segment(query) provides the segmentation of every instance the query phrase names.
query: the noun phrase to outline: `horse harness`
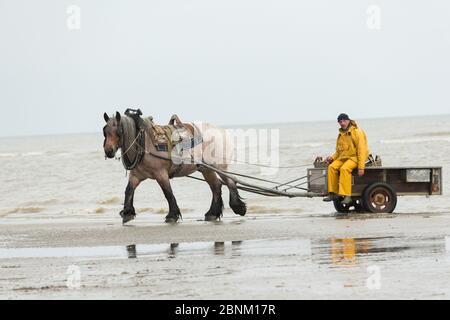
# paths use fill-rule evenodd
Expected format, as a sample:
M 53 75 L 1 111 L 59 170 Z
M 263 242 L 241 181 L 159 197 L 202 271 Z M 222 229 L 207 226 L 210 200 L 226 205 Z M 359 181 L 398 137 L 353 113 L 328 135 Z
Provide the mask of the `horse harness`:
M 122 155 L 122 162 L 126 170 L 133 170 L 142 160 L 146 153 L 154 157 L 167 161 L 171 161 L 172 165 L 170 177 L 171 178 L 182 170 L 183 165 L 183 161 L 178 164 L 174 164 L 172 160 L 173 149 L 176 148 L 177 154 L 181 154 L 183 151 L 192 149 L 203 142 L 202 135 L 195 137 L 195 131 L 200 132 L 196 125 L 192 124 L 193 128 L 191 132 L 186 124 L 182 123 L 177 115 L 173 115 L 170 120 L 168 125 L 161 126 L 154 123 L 152 117 L 146 118 L 141 118 L 142 113 L 140 109 L 126 109 L 125 114 L 133 119 L 136 127 L 136 136 L 133 142 L 130 146 Z M 145 145 L 145 131 L 151 127 L 152 140 L 157 151 L 168 152 L 169 157 L 165 157 L 146 150 Z M 138 147 L 135 159 L 132 161 L 128 160 L 127 154 L 134 144 Z M 121 141 L 121 146 L 123 141 L 123 132 L 121 126 L 119 133 Z M 174 141 L 174 137 L 178 138 Z
M 123 150 L 121 157 L 122 163 L 126 170 L 133 170 L 142 160 L 145 154 L 145 149 L 139 146 L 145 146 L 145 135 L 141 134 L 146 130 L 146 125 L 141 117 L 142 113 L 140 109 L 135 110 L 133 109 L 128 109 L 125 111 L 125 115 L 126 115 L 133 119 L 136 129 L 136 136 L 132 144 L 129 146 L 127 150 Z M 128 153 L 135 144 L 138 146 L 134 160 L 129 160 Z M 124 132 L 122 126 L 118 126 L 119 146 L 123 146 L 123 138 Z

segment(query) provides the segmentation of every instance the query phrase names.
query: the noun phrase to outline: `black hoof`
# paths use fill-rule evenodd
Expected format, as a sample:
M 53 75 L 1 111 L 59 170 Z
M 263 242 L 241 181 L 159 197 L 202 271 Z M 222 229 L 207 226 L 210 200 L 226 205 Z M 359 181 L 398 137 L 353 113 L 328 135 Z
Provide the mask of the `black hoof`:
M 130 207 L 132 208 L 124 208 L 124 209 L 120 211 L 120 215 L 123 219 L 124 216 L 130 215 L 134 215 L 136 214 L 135 211 L 134 207 Z
M 134 219 L 136 215 L 134 214 L 127 214 L 122 216 L 122 221 L 123 225 L 130 221 Z
M 165 218 L 165 223 L 177 223 L 179 219 L 179 217 L 178 216 L 168 215 Z
M 230 203 L 230 206 L 235 214 L 237 214 L 241 216 L 245 216 L 247 209 L 246 204 L 244 203 L 239 203 L 241 204 L 237 204 L 231 205 Z
M 126 208 L 120 211 L 120 215 L 122 218 L 122 223 L 124 224 L 134 219 L 136 215 L 134 208 Z
M 206 215 L 205 213 L 205 221 L 216 221 L 220 220 L 220 216 L 215 216 L 217 215 L 207 213 Z

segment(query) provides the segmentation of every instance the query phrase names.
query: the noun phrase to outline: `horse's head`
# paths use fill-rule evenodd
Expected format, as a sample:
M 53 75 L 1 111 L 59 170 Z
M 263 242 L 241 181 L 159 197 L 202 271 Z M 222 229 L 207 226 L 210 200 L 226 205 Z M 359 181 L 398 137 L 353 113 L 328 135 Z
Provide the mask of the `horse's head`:
M 110 117 L 104 112 L 104 117 L 106 124 L 103 129 L 103 133 L 105 138 L 103 147 L 104 147 L 105 156 L 109 158 L 114 158 L 117 151 L 121 146 L 122 134 L 121 126 L 120 124 L 121 116 L 119 112 L 116 112 L 115 117 Z

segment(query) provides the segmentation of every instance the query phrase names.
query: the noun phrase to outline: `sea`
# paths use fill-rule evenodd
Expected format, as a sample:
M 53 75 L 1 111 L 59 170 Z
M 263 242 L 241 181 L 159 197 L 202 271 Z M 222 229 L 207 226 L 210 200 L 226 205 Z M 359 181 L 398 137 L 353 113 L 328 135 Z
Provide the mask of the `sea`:
M 104 159 L 102 127 L 96 133 L 14 137 L 0 137 L 0 223 L 39 223 L 94 220 L 103 221 L 121 221 L 119 213 L 123 205 L 124 193 L 128 178 L 121 162 L 116 159 Z M 450 214 L 450 115 L 369 119 L 355 120 L 366 133 L 371 153 L 380 156 L 384 166 L 441 166 L 443 170 L 443 196 L 417 196 L 399 197 L 396 214 Z M 230 171 L 262 178 L 280 183 L 305 176 L 307 167 L 312 167 L 314 159 L 318 156 L 324 157 L 333 153 L 339 125 L 333 121 L 316 122 L 308 122 L 230 126 L 229 130 L 256 133 L 257 141 L 249 141 L 239 159 L 244 160 L 229 166 Z M 247 217 L 262 215 L 278 218 L 289 216 L 329 216 L 335 212 L 332 204 L 325 203 L 319 198 L 302 198 L 270 197 L 240 191 L 248 207 Z M 200 220 L 208 210 L 211 202 L 211 194 L 208 184 L 181 176 L 172 180 L 172 187 L 184 219 Z M 134 204 L 138 216 L 134 223 L 141 221 L 163 223 L 168 207 L 166 199 L 155 181 L 146 179 L 136 190 Z M 223 186 L 225 209 L 223 219 L 227 219 L 235 216 L 228 206 L 228 190 Z M 254 164 L 270 165 L 275 168 L 260 167 Z M 265 143 L 260 158 L 258 149 Z M 274 137 L 268 146 L 267 136 Z M 271 185 L 258 181 L 251 181 L 256 184 Z

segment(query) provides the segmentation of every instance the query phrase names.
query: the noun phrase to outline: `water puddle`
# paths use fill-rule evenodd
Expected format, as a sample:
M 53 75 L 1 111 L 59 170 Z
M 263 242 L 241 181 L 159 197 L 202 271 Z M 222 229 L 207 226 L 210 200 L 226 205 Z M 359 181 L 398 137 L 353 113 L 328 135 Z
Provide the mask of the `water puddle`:
M 158 244 L 153 244 L 147 245 L 143 244 L 123 246 L 72 247 L 24 248 L 0 248 L 0 259 L 17 258 L 70 258 L 81 257 L 86 258 L 93 257 L 128 258 L 132 259 L 136 258 L 165 256 L 171 258 L 186 256 L 201 255 L 223 255 L 230 254 L 234 256 L 247 255 L 285 255 L 310 254 L 310 240 L 281 240 L 258 240 L 215 242 L 201 242 Z
M 348 265 L 355 265 L 368 258 L 372 260 L 384 261 L 391 258 L 400 257 L 404 259 L 410 257 L 416 258 L 438 254 L 450 256 L 450 237 L 415 238 L 405 237 L 348 238 L 310 239 L 273 239 L 215 242 L 203 242 L 156 244 L 133 244 L 126 246 L 69 247 L 29 248 L 0 248 L 0 259 L 25 258 L 96 258 L 129 259 L 147 258 L 156 259 L 171 259 L 196 256 L 225 256 L 228 258 L 261 256 L 294 256 L 320 264 L 328 264 L 337 266 Z
M 448 237 L 386 237 L 364 238 L 352 238 L 335 238 L 324 240 L 320 240 L 314 243 L 312 260 L 320 264 L 331 264 L 337 266 L 350 265 L 357 265 L 361 262 L 373 261 L 384 261 L 396 259 L 401 259 L 405 261 L 408 259 L 418 259 L 438 255 L 446 255 L 450 257 L 450 247 L 448 241 Z

